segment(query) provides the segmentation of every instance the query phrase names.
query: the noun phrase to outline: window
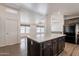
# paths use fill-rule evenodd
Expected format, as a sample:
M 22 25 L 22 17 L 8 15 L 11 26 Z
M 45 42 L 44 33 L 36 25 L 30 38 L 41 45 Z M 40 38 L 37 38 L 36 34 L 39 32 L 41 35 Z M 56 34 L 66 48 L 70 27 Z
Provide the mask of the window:
M 25 33 L 25 26 L 21 26 L 20 33 Z
M 36 35 L 37 39 L 38 38 L 42 36 L 39 34 Z
M 40 29 L 43 34 L 44 32 L 44 28 L 43 27 Z
M 26 33 L 29 33 L 30 31 L 30 26 L 26 26 Z
M 41 26 L 37 27 L 36 31 L 37 33 L 36 37 L 39 38 L 43 38 L 44 36 L 45 31 L 44 27 L 39 27 Z
M 30 31 L 30 26 L 28 26 L 22 25 L 21 28 L 20 33 L 29 33 Z
M 41 32 L 40 27 L 37 27 L 36 31 L 38 32 L 36 33 L 40 33 Z
M 41 26 L 37 27 L 36 32 L 39 33 L 44 33 L 44 27 L 39 27 Z
M 51 31 L 54 32 L 63 32 L 63 23 L 64 23 L 62 14 L 60 12 L 56 12 L 58 13 L 51 15 Z

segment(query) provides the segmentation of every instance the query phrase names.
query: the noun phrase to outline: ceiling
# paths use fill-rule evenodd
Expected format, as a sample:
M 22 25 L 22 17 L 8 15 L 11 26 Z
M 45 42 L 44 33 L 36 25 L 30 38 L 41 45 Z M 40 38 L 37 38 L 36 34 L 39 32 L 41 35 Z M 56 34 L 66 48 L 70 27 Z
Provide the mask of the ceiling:
M 44 4 L 42 3 L 5 3 L 1 4 L 9 7 L 12 7 L 18 9 L 23 9 L 32 11 L 38 13 L 42 15 L 46 15 L 47 11 L 47 6 L 48 6 L 45 2 Z
M 7 4 L 3 4 L 6 5 L 16 8 L 23 8 L 31 10 L 35 12 L 41 13 L 41 14 L 45 15 L 49 12 L 52 13 L 56 11 L 58 11 L 62 12 L 65 16 L 66 17 L 75 16 L 79 16 L 79 3 L 47 3 L 49 4 L 45 3 L 15 3 L 17 4 L 13 3 L 14 4 L 10 3 L 11 4 L 7 3 L 9 4 L 5 3 Z M 49 7 L 51 8 L 48 8 Z
M 58 11 L 58 10 L 62 12 L 64 15 L 68 16 L 72 16 L 79 15 L 79 3 L 53 3 L 48 5 L 52 6 L 51 7 L 52 13 L 54 11 Z

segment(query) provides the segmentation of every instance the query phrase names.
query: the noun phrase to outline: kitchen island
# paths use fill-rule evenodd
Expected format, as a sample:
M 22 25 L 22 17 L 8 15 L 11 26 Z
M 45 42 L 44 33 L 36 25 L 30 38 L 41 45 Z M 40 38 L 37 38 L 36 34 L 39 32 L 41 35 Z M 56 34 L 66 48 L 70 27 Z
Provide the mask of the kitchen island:
M 30 56 L 55 56 L 59 54 L 64 50 L 65 44 L 65 35 L 60 35 L 56 34 L 54 35 L 53 33 L 53 35 L 41 37 L 38 38 L 29 36 L 27 38 L 27 49 L 28 47 L 27 51 L 27 55 Z

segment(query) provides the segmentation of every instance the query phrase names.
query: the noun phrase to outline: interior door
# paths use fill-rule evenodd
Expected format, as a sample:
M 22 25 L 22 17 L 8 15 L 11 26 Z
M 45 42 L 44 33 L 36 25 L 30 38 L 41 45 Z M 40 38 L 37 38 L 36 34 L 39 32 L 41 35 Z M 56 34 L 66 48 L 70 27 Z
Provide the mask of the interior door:
M 6 33 L 5 37 L 6 41 L 6 45 L 9 45 L 16 44 L 18 39 L 17 38 L 17 34 L 18 36 L 17 31 L 17 20 L 12 19 L 8 19 L 8 17 L 5 22 L 5 33 Z

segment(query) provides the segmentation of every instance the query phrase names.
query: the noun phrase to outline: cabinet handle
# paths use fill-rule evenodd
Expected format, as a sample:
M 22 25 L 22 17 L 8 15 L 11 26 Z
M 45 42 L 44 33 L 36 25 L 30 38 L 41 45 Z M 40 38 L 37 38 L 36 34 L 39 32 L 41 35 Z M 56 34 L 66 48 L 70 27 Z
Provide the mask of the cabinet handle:
M 31 41 L 31 45 L 33 45 L 33 41 Z

